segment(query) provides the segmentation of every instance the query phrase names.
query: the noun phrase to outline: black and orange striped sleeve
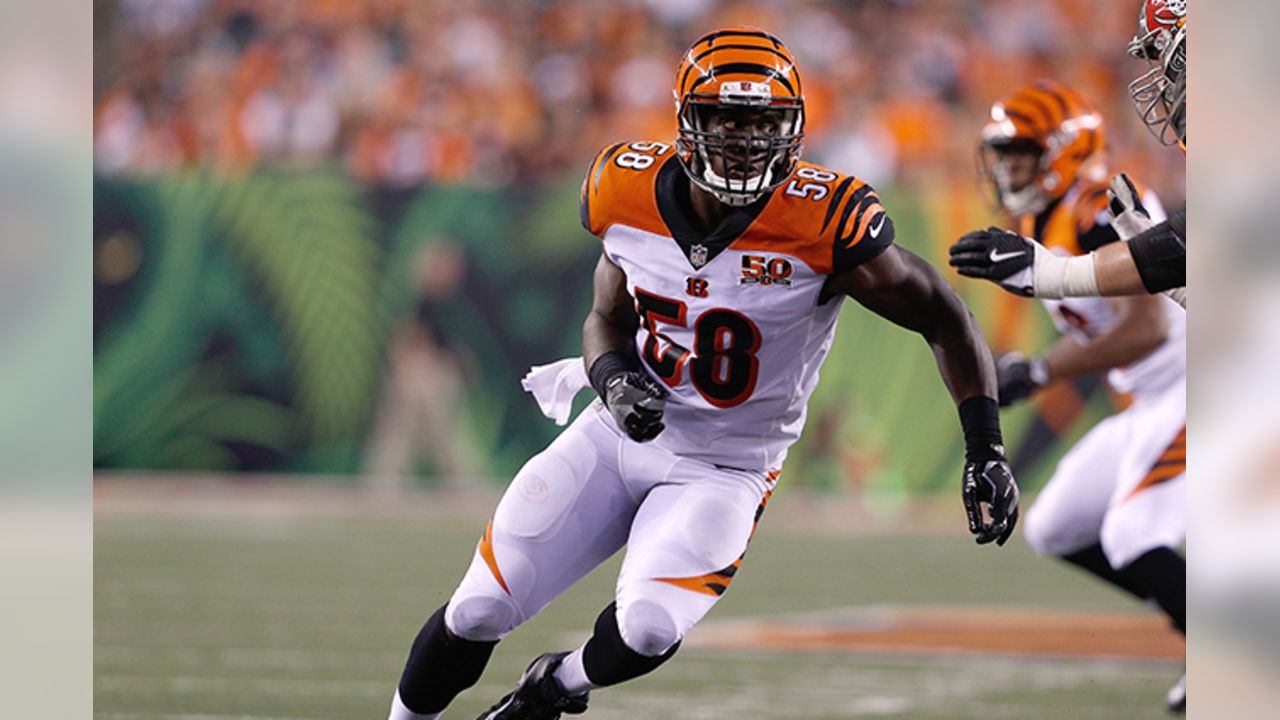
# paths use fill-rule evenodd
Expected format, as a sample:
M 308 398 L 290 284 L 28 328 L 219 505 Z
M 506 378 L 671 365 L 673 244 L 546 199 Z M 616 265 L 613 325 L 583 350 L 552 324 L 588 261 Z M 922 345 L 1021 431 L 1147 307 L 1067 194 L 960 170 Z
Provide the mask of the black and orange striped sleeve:
M 596 155 L 589 167 L 583 182 L 580 194 L 580 219 L 583 227 L 594 235 L 601 236 L 608 224 L 604 216 L 605 203 L 602 199 L 605 193 L 605 172 L 612 157 L 624 147 L 625 143 L 617 143 L 604 149 Z
M 847 271 L 875 258 L 893 243 L 895 235 L 894 225 L 875 190 L 868 184 L 854 177 L 845 177 L 838 183 L 824 214 L 821 233 L 831 242 L 833 274 L 838 274 Z

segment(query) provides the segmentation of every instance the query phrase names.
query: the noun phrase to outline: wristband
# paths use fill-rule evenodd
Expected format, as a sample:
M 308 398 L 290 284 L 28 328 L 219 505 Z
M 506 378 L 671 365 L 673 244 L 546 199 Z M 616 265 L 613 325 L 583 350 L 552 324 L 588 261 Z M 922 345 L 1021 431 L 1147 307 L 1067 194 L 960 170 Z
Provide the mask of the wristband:
M 994 399 L 984 396 L 973 396 L 962 401 L 958 408 L 965 439 L 966 459 L 970 462 L 1001 461 L 1005 459 L 1003 443 L 1000 427 L 998 402 Z
M 1129 241 L 1129 248 L 1145 289 L 1152 294 L 1186 285 L 1186 249 L 1185 240 L 1177 235 L 1172 222 L 1164 222 L 1153 227 L 1136 236 Z
M 598 357 L 593 363 L 588 372 L 590 384 L 600 397 L 602 401 L 606 400 L 606 393 L 608 381 L 617 375 L 638 369 L 638 362 L 634 355 L 616 351 L 609 351 Z

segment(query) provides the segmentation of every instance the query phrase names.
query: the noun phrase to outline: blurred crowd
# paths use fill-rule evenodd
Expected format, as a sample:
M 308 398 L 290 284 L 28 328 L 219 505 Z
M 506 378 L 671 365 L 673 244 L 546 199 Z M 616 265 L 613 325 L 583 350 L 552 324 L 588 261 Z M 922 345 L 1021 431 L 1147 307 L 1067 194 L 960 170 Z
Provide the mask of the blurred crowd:
M 972 177 L 975 139 L 992 101 L 1021 83 L 1049 76 L 1080 88 L 1104 109 L 1119 165 L 1182 180 L 1181 156 L 1156 147 L 1136 122 L 1124 85 L 1142 68 L 1123 51 L 1136 26 L 1137 0 L 751 0 L 369 0 L 116 0 L 97 4 L 95 169 L 105 175 L 158 173 L 197 164 L 234 172 L 262 163 L 295 166 L 338 163 L 371 184 L 410 186 L 426 182 L 497 186 L 557 179 L 581 170 L 599 146 L 618 139 L 674 136 L 673 75 L 682 51 L 704 31 L 725 24 L 751 24 L 771 30 L 789 44 L 805 76 L 809 120 L 806 157 L 883 184 L 935 172 Z

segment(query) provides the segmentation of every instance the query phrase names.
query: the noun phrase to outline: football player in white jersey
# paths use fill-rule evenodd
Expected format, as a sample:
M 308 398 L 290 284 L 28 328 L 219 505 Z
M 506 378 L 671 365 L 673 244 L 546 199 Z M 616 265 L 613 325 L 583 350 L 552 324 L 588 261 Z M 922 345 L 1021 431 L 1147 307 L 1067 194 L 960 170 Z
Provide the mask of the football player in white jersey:
M 980 544 L 1006 542 L 1018 518 L 1018 490 L 1004 457 L 998 417 L 995 368 L 979 327 L 959 297 L 931 265 L 893 244 L 894 226 L 874 190 L 862 180 L 799 161 L 805 118 L 802 81 L 791 54 L 777 38 L 756 28 L 734 27 L 710 32 L 693 43 L 676 72 L 679 136 L 674 144 L 650 140 L 618 143 L 603 150 L 590 165 L 580 196 L 582 224 L 604 242 L 594 276 L 594 301 L 583 331 L 584 355 L 533 371 L 525 382 L 551 416 L 566 417 L 573 392 L 590 384 L 600 396 L 545 451 L 532 458 L 514 478 L 483 535 L 469 570 L 447 604 L 427 621 L 414 643 L 389 714 L 392 720 L 437 718 L 458 693 L 476 683 L 496 643 L 615 552 L 627 547 L 613 602 L 598 616 L 591 639 L 575 650 L 541 655 L 530 665 L 515 689 L 480 717 L 490 720 L 549 719 L 585 711 L 589 691 L 649 673 L 674 654 L 682 638 L 724 594 L 740 566 L 788 450 L 804 425 L 806 404 L 831 343 L 844 297 L 923 336 L 957 405 L 967 449 L 961 491 L 970 529 Z
M 1161 606 L 1178 632 L 1186 633 L 1186 561 L 1176 550 L 1185 538 L 1186 313 L 1167 297 L 1146 294 L 1115 298 L 1088 297 L 1043 300 L 1062 336 L 1042 353 L 1029 358 L 1013 352 L 997 359 L 1000 405 L 1013 404 L 1050 383 L 1105 371 L 1113 388 L 1133 401 L 1126 409 L 1100 422 L 1063 457 L 1050 481 L 1028 511 L 1022 534 L 1037 552 L 1065 560 L 1130 593 Z M 1101 114 L 1082 94 L 1057 82 L 1042 81 L 1014 91 L 993 105 L 990 119 L 982 131 L 980 150 L 984 172 L 1019 235 L 1036 239 L 1047 251 L 1063 258 L 1078 257 L 1120 241 L 1108 214 L 1105 126 Z M 1154 221 L 1162 220 L 1158 198 L 1148 191 L 1143 199 Z
M 1139 191 L 1126 175 L 1114 177 L 1109 194 L 1113 225 L 1123 241 L 1071 258 L 1056 256 L 1030 238 L 998 228 L 969 232 L 951 247 L 951 263 L 963 275 L 991 280 L 1014 294 L 1046 298 L 1135 295 L 1145 293 L 1165 293 L 1186 308 L 1186 224 L 1185 207 L 1174 212 L 1167 220 L 1152 217 L 1141 201 Z M 1142 120 L 1163 145 L 1179 145 L 1185 153 L 1187 137 L 1186 118 L 1187 55 L 1186 0 L 1143 0 L 1139 17 L 1139 30 L 1129 45 L 1129 55 L 1147 62 L 1150 69 L 1130 84 L 1131 98 Z

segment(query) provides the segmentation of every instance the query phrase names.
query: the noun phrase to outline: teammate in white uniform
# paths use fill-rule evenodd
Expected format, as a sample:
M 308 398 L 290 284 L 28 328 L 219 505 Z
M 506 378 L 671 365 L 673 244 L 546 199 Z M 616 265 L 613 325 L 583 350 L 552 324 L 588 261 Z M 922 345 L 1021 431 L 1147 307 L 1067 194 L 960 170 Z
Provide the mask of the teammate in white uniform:
M 1038 553 L 1062 558 L 1139 597 L 1161 605 L 1178 631 L 1185 633 L 1186 565 L 1176 549 L 1185 539 L 1186 312 L 1163 294 L 1116 298 L 1078 297 L 1043 301 L 1063 336 L 1042 353 L 1029 359 L 1013 352 L 997 359 L 1002 406 L 1021 400 L 1049 383 L 1106 370 L 1112 389 L 1133 399 L 1130 407 L 1100 422 L 1066 454 L 1027 515 L 1023 536 Z M 1004 209 L 1016 222 L 1014 229 L 1060 257 L 1077 257 L 1120 240 L 1108 214 L 1104 127 L 1100 113 L 1080 93 L 1055 82 L 1043 81 L 1014 91 L 993 106 L 990 122 L 983 128 L 980 158 Z M 1141 198 L 1154 222 L 1164 219 L 1158 199 L 1149 191 Z
M 970 527 L 980 543 L 1005 543 L 1017 520 L 1017 488 L 1002 452 L 994 365 L 976 323 L 954 290 L 922 259 L 893 245 L 894 226 L 875 192 L 866 182 L 798 161 L 804 125 L 803 88 L 792 56 L 777 38 L 755 28 L 728 28 L 704 35 L 688 51 L 676 74 L 680 134 L 674 145 L 655 141 L 618 143 L 603 150 L 590 165 L 581 194 L 582 223 L 604 243 L 595 273 L 593 307 L 584 325 L 584 356 L 534 371 L 525 383 L 553 415 L 563 417 L 574 392 L 589 381 L 600 397 L 563 434 L 518 473 L 497 508 L 466 575 L 446 606 L 429 619 L 415 641 L 393 704 L 391 720 L 435 719 L 459 692 L 476 683 L 495 644 L 608 557 L 627 546 L 614 600 L 597 619 L 592 637 L 578 650 L 537 657 L 515 688 L 481 718 L 549 719 L 585 711 L 588 691 L 646 674 L 672 655 L 685 635 L 719 599 L 735 577 L 789 447 L 803 428 L 806 403 L 832 341 L 843 296 L 923 336 L 932 348 L 946 385 L 957 402 L 967 446 L 962 492 Z

